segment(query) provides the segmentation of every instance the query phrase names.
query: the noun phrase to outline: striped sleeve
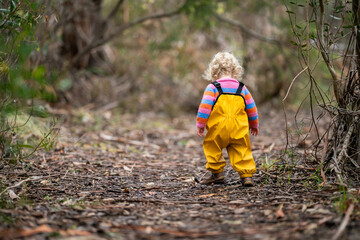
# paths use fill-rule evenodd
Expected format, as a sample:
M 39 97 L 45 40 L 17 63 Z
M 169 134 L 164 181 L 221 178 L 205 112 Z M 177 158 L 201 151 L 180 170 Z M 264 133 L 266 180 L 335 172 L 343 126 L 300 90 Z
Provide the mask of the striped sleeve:
M 257 109 L 255 102 L 247 88 L 244 86 L 241 93 L 244 96 L 246 105 L 245 110 L 248 116 L 249 124 L 250 127 L 253 128 L 258 128 L 259 126 L 258 114 Z
M 219 94 L 216 88 L 211 84 L 209 84 L 206 88 L 204 92 L 203 97 L 198 110 L 197 117 L 197 121 L 196 126 L 200 128 L 206 127 L 206 123 L 210 115 L 213 106 L 216 99 Z

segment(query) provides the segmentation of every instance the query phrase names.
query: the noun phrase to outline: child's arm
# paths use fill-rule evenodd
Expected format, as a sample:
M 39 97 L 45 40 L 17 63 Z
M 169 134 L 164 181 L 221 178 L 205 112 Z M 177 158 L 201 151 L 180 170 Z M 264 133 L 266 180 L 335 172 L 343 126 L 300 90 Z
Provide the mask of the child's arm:
M 204 133 L 204 129 L 206 128 L 202 127 L 197 127 L 197 132 L 198 136 L 202 137 Z
M 244 86 L 242 92 L 244 95 L 246 105 L 245 110 L 248 116 L 249 125 L 251 134 L 255 136 L 257 136 L 259 131 L 259 125 L 257 108 L 254 100 L 251 94 L 246 87 L 247 86 Z
M 203 135 L 205 126 L 210 114 L 216 98 L 219 94 L 216 89 L 214 85 L 210 84 L 209 84 L 205 90 L 203 97 L 198 110 L 197 117 L 197 123 L 196 123 L 198 135 L 201 136 Z
M 253 136 L 257 136 L 259 132 L 259 129 L 257 128 L 250 128 L 250 131 Z

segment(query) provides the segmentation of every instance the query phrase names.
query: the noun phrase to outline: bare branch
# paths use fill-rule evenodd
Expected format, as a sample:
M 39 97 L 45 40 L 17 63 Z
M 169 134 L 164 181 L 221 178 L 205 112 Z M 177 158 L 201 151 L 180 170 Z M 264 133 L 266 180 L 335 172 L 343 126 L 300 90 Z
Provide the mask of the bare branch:
M 124 1 L 125 0 L 119 0 L 113 9 L 109 14 L 107 18 L 106 17 L 106 22 L 107 22 L 115 16 L 120 7 Z
M 241 22 L 231 19 L 225 17 L 219 14 L 215 13 L 215 16 L 220 20 L 227 23 L 232 25 L 240 29 L 241 31 L 249 36 L 265 42 L 277 44 L 282 45 L 285 44 L 279 40 L 274 38 L 270 38 L 262 35 L 253 31 L 248 29 L 248 27 L 245 27 Z
M 342 234 L 351 219 L 350 218 L 351 214 L 352 214 L 355 207 L 354 203 L 351 203 L 347 210 L 343 219 L 336 233 L 332 238 L 332 240 L 337 240 Z
M 141 23 L 145 22 L 149 20 L 158 19 L 175 16 L 181 12 L 183 8 L 183 6 L 182 6 L 177 9 L 171 12 L 155 14 L 143 17 L 135 20 L 129 23 L 125 24 L 106 37 L 103 38 L 97 41 L 93 42 L 88 45 L 80 52 L 74 57 L 73 62 L 73 63 L 77 63 L 81 58 L 92 50 L 100 46 L 101 46 L 115 38 L 117 36 L 121 35 L 124 31 Z
M 292 86 L 297 78 L 304 72 L 308 69 L 308 66 L 307 66 L 297 74 L 293 79 L 288 89 L 286 96 L 283 98 L 282 103 L 283 109 L 285 120 L 286 135 L 286 139 L 287 141 L 284 153 L 286 152 L 289 143 L 288 130 L 288 124 L 286 111 L 284 102 L 288 96 L 289 93 L 292 87 Z
M 332 64 L 329 57 L 327 52 L 324 46 L 324 27 L 325 9 L 323 0 L 319 0 L 320 8 L 320 24 L 319 22 L 320 27 L 319 32 L 320 36 L 318 37 L 319 41 L 320 51 L 326 65 L 332 77 L 333 81 L 333 85 L 335 96 L 338 103 L 340 100 L 340 82 L 333 65 Z
M 350 126 L 347 133 L 346 134 L 344 140 L 343 146 L 341 151 L 340 152 L 338 157 L 339 161 L 341 161 L 345 162 L 345 155 L 349 146 L 350 141 L 352 134 L 354 130 L 355 124 L 356 123 L 358 122 L 358 116 L 356 116 L 353 123 Z
M 307 66 L 297 74 L 293 79 L 289 87 L 285 97 L 284 97 L 282 101 L 284 102 L 288 96 L 289 93 L 292 87 L 292 86 L 297 78 L 306 70 L 308 69 L 308 66 Z

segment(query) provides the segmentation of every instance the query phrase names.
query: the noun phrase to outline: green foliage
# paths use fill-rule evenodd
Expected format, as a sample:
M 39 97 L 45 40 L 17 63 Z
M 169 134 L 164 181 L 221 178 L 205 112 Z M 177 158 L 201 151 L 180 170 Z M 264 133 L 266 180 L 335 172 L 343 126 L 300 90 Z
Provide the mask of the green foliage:
M 221 5 L 216 2 L 217 1 L 201 0 L 194 1 L 190 0 L 186 1 L 186 2 L 183 7 L 183 11 L 189 18 L 191 22 L 193 27 L 199 29 L 209 28 L 215 24 L 215 22 L 213 18 L 212 13 L 218 9 Z
M 352 204 L 358 205 L 360 202 L 360 194 L 353 191 L 353 192 L 346 191 L 346 189 L 344 186 L 340 185 L 339 188 L 339 195 L 335 196 L 333 200 L 333 206 L 336 211 L 340 214 L 341 214 L 345 213 L 351 203 Z M 351 190 L 356 190 L 354 189 L 353 189 Z
M 0 112 L 1 116 L 0 123 L 0 159 L 8 159 L 15 162 L 23 156 L 23 150 L 37 148 L 27 143 L 27 139 L 21 139 L 20 132 L 24 130 L 29 123 L 35 123 L 29 119 L 32 116 L 47 117 L 46 110 L 39 104 L 34 105 L 34 99 L 39 98 L 49 98 L 53 97 L 49 92 L 47 86 L 47 70 L 44 66 L 38 65 L 33 66 L 29 59 L 32 53 L 39 50 L 38 42 L 35 36 L 35 26 L 42 17 L 42 7 L 39 1 L 33 0 L 11 0 L 6 3 L 0 2 Z

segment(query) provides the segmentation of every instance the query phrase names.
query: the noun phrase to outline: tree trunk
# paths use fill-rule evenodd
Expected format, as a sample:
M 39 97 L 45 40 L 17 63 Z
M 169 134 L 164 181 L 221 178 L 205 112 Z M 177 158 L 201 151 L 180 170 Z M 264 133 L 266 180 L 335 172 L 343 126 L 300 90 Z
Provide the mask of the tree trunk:
M 354 92 L 355 98 L 357 95 L 357 101 L 353 103 L 354 105 L 355 111 L 358 111 L 360 107 L 360 81 L 359 77 L 360 71 L 360 33 L 359 35 L 360 27 L 360 20 L 359 22 L 360 13 L 359 0 L 353 0 L 352 5 L 352 10 L 354 14 L 354 33 L 356 37 L 355 49 L 356 61 L 356 69 L 357 74 L 355 75 Z M 360 124 L 358 123 L 357 122 L 356 130 L 354 136 L 357 141 L 357 146 L 355 141 L 355 151 L 355 160 L 356 158 L 358 164 L 360 165 Z
M 97 53 L 93 52 L 84 56 L 75 63 L 71 61 L 74 57 L 92 42 L 102 37 L 104 33 L 103 21 L 101 15 L 101 8 L 102 0 L 75 0 L 77 1 L 69 0 L 65 0 L 62 5 L 61 17 L 62 35 L 62 39 L 61 54 L 70 60 L 70 63 L 74 64 L 76 68 L 85 68 L 89 66 L 94 58 L 96 58 Z
M 348 177 L 358 179 L 360 172 L 360 112 L 360 80 L 359 76 L 360 70 L 360 36 L 359 32 L 360 28 L 360 15 L 359 0 L 353 0 L 352 5 L 352 9 L 354 16 L 352 38 L 350 38 L 348 52 L 345 53 L 344 69 L 348 69 L 346 75 L 344 84 L 339 84 L 337 89 L 334 84 L 334 92 L 341 92 L 341 97 L 336 99 L 338 107 L 330 111 L 336 116 L 333 126 L 331 137 L 327 147 L 328 151 L 326 156 L 327 162 L 332 170 L 334 170 L 340 182 L 344 180 L 346 181 Z

